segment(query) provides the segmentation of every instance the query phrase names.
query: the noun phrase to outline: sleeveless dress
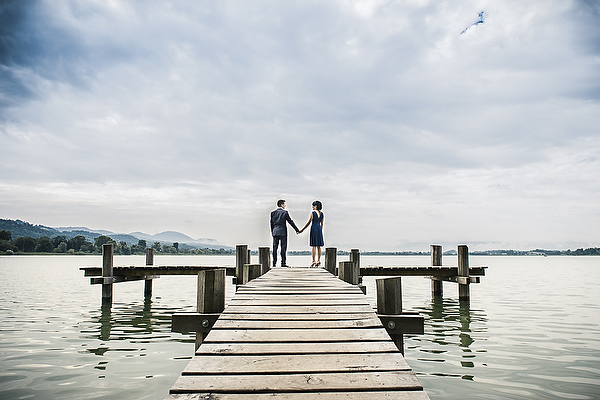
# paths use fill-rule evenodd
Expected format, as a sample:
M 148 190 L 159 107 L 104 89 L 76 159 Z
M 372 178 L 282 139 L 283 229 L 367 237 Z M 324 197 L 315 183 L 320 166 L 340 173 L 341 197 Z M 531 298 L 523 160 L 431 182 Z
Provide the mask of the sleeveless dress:
M 319 217 L 317 212 L 313 210 L 312 213 L 312 220 L 310 232 L 310 247 L 320 247 L 324 246 L 323 233 L 321 223 L 323 219 L 323 212 Z

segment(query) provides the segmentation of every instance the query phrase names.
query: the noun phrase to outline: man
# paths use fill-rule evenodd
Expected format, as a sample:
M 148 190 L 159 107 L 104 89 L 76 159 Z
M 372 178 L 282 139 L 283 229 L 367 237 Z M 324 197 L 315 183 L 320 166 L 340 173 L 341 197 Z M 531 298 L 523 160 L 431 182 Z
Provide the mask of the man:
M 287 267 L 286 261 L 287 241 L 287 227 L 286 222 L 290 224 L 298 234 L 299 230 L 291 218 L 287 210 L 285 210 L 286 205 L 284 200 L 278 200 L 277 204 L 278 208 L 271 212 L 270 219 L 270 223 L 273 240 L 273 267 L 276 267 L 277 257 L 277 251 L 280 244 L 281 246 L 281 267 Z

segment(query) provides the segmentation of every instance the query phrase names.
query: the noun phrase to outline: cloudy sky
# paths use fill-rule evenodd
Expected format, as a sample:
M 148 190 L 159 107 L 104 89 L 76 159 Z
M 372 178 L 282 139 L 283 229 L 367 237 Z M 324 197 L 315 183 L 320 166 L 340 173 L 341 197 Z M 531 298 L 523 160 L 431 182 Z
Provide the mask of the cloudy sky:
M 211 238 L 228 245 L 246 243 L 253 247 L 271 244 L 267 217 L 279 198 L 286 198 L 291 215 L 300 227 L 307 221 L 314 198 L 324 202 L 326 246 L 372 250 L 428 250 L 431 243 L 443 244 L 446 250 L 465 243 L 472 249 L 600 247 L 600 2 L 560 0 L 369 1 L 288 1 L 238 0 L 209 1 L 5 0 L 0 5 L 0 217 L 50 226 L 84 226 L 124 233 L 176 230 L 195 238 Z M 308 235 L 290 238 L 290 249 L 308 249 Z

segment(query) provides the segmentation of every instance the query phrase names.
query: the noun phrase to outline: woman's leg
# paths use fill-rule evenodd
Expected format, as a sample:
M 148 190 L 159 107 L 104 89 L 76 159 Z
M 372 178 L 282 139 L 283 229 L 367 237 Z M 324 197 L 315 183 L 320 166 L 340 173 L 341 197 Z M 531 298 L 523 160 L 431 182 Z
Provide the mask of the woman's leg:
M 317 264 L 320 264 L 321 252 L 321 247 L 316 248 L 318 249 L 318 253 Z
M 316 250 L 317 248 L 313 246 L 312 249 L 312 265 L 310 266 L 314 266 L 316 263 L 315 259 L 316 255 Z

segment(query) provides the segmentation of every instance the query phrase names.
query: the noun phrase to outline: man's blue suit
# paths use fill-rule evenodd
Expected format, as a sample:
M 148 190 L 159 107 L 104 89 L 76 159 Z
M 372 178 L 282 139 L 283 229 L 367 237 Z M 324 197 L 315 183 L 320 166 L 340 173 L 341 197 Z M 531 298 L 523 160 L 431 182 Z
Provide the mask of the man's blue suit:
M 273 238 L 273 266 L 275 266 L 277 261 L 277 251 L 280 243 L 281 245 L 281 254 L 282 266 L 286 266 L 287 238 L 287 227 L 286 222 L 288 223 L 298 232 L 299 230 L 289 215 L 288 211 L 281 207 L 271 212 L 270 221 L 271 230 Z

